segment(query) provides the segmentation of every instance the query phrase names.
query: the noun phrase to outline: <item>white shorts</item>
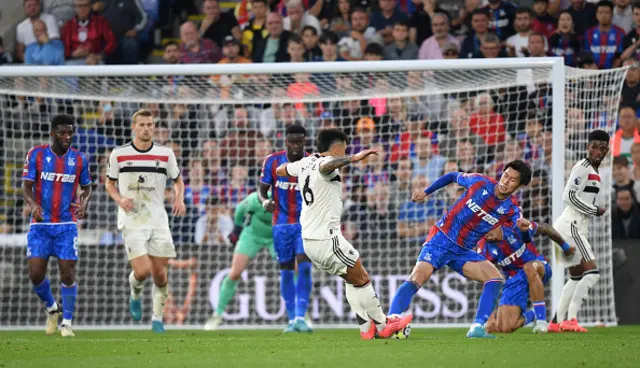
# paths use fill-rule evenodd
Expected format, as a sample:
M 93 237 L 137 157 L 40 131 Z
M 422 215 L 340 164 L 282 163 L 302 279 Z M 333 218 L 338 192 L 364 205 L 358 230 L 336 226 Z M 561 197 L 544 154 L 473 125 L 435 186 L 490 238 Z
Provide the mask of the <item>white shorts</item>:
M 172 235 L 168 227 L 159 229 L 122 229 L 125 247 L 128 255 L 129 260 L 148 254 L 155 257 L 174 258 L 176 257 L 175 247 L 173 243 Z
M 340 276 L 346 274 L 348 267 L 354 267 L 359 257 L 359 252 L 340 234 L 333 238 L 324 240 L 315 240 L 303 239 L 304 252 L 317 268 L 324 270 L 331 274 Z
M 579 227 L 573 223 L 568 221 L 557 221 L 554 225 L 554 227 L 567 243 L 575 247 L 575 253 L 570 256 L 565 256 L 564 253 L 558 245 L 554 243 L 555 245 L 555 253 L 558 263 L 566 268 L 579 265 L 583 259 L 587 262 L 595 260 L 595 255 L 584 231 L 580 231 Z

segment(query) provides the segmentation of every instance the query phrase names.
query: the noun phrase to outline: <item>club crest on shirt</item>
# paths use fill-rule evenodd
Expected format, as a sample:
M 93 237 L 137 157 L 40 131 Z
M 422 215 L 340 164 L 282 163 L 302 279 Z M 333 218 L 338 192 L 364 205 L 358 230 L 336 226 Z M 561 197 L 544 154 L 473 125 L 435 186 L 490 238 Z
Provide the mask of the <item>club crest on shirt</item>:
M 49 164 L 51 161 L 51 157 L 47 157 L 46 159 Z
M 68 166 L 75 166 L 75 160 L 71 157 L 69 157 L 68 162 Z
M 503 207 L 499 207 L 496 211 L 498 214 L 503 215 L 505 212 L 505 208 Z
M 581 181 L 579 177 L 576 177 L 574 180 L 574 184 L 576 185 L 580 185 Z
M 515 237 L 511 235 L 510 234 L 507 238 L 507 240 L 510 244 L 514 244 L 516 241 Z

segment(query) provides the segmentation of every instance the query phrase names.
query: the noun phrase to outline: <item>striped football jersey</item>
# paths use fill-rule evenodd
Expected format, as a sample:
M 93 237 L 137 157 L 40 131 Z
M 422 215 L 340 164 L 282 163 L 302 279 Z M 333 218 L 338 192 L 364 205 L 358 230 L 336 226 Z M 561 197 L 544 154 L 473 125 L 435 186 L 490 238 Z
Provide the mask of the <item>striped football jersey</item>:
M 565 205 L 564 210 L 558 221 L 564 221 L 573 223 L 581 230 L 586 231 L 588 226 L 589 216 L 598 214 L 598 208 L 596 205 L 596 199 L 601 187 L 601 180 L 598 170 L 593 167 L 587 158 L 581 160 L 572 168 L 571 173 L 564 191 L 563 198 Z

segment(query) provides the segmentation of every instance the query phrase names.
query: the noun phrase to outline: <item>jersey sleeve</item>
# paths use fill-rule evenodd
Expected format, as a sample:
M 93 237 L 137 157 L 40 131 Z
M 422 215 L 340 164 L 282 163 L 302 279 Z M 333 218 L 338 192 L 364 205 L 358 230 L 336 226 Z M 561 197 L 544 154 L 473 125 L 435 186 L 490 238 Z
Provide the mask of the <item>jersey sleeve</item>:
M 569 204 L 574 209 L 584 214 L 591 215 L 596 215 L 598 211 L 597 207 L 593 204 L 588 203 L 581 199 L 580 199 L 578 194 L 583 190 L 587 182 L 588 172 L 582 165 L 578 164 L 573 167 L 564 192 L 563 197 L 564 202 Z
M 466 188 L 470 187 L 474 184 L 480 181 L 486 181 L 486 177 L 480 174 L 474 173 L 460 173 L 457 178 L 456 180 L 457 184 L 458 184 Z
M 254 196 L 250 195 L 241 201 L 236 207 L 234 214 L 234 218 L 233 218 L 235 226 L 240 226 L 240 227 L 244 226 L 244 220 L 247 212 L 251 211 L 250 210 L 252 200 L 255 200 Z
M 260 180 L 263 183 L 269 185 L 273 185 L 272 165 L 273 165 L 274 160 L 272 156 L 268 156 L 264 161 L 262 166 L 262 170 Z
M 37 176 L 36 156 L 37 155 L 32 148 L 28 153 L 24 165 L 22 179 L 24 180 L 35 181 Z
M 89 161 L 85 154 L 80 156 L 81 157 L 83 164 L 79 180 L 79 184 L 84 187 L 90 185 L 92 182 L 90 173 L 89 168 Z
M 180 175 L 180 169 L 177 162 L 177 159 L 173 151 L 170 148 L 169 153 L 169 157 L 167 169 L 167 173 L 172 180 L 177 180 Z
M 109 158 L 107 171 L 107 175 L 108 179 L 113 180 L 118 180 L 119 172 L 119 166 L 117 161 L 116 150 L 113 150 Z
M 287 174 L 290 176 L 297 177 L 300 175 L 302 166 L 302 160 L 297 160 L 299 161 L 292 162 L 287 164 L 286 167 Z

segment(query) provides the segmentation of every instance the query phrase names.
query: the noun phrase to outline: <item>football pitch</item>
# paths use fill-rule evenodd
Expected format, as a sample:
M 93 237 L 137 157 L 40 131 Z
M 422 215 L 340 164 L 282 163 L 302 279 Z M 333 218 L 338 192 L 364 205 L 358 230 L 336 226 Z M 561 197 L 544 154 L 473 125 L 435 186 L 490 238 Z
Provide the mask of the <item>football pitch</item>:
M 0 368 L 19 367 L 120 367 L 124 368 L 205 367 L 347 367 L 351 368 L 366 367 L 518 367 L 640 367 L 640 326 L 610 328 L 591 328 L 587 334 L 560 334 L 532 335 L 530 327 L 510 335 L 500 335 L 494 340 L 471 340 L 464 338 L 465 329 L 412 329 L 410 339 L 361 341 L 356 330 L 319 330 L 307 335 L 285 335 L 276 330 L 206 332 L 202 331 L 169 330 L 165 335 L 159 336 L 149 331 L 75 331 L 76 337 L 65 340 L 59 336 L 48 337 L 42 332 L 0 332 Z

